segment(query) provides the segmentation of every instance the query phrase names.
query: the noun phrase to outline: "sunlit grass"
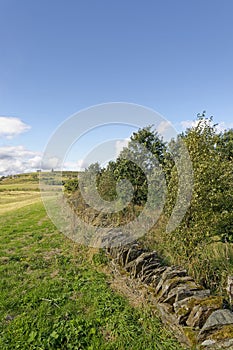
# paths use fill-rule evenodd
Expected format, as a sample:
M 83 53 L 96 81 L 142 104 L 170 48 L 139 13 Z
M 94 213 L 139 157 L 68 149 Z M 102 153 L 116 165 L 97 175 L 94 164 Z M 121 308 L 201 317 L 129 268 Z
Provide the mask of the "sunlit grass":
M 37 202 L 19 209 L 6 212 L 0 216 L 0 223 L 1 227 L 0 238 L 0 349 L 6 350 L 11 349 L 73 349 L 131 349 L 135 350 L 148 349 L 181 349 L 181 347 L 162 326 L 159 320 L 148 307 L 141 308 L 133 308 L 126 299 L 115 293 L 110 287 L 107 276 L 95 268 L 96 263 L 106 263 L 106 260 L 95 257 L 93 264 L 89 257 L 88 248 L 83 247 L 76 244 L 60 233 L 48 218 L 41 202 Z M 16 206 L 29 200 L 35 200 L 29 192 L 5 194 L 5 206 Z M 11 204 L 9 198 L 13 201 Z

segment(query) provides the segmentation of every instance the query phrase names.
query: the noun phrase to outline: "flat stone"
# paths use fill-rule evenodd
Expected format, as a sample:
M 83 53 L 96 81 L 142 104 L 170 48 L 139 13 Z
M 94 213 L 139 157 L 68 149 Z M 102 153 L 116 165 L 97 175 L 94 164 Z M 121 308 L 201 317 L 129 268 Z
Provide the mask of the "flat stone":
M 201 301 L 196 305 L 192 309 L 186 322 L 188 326 L 196 328 L 202 328 L 202 327 L 206 321 L 213 311 L 220 309 L 222 306 L 222 297 L 210 297 L 203 300 L 199 300 Z
M 162 266 L 160 267 L 159 267 L 154 270 L 154 274 L 153 275 L 151 278 L 151 280 L 150 285 L 154 288 L 156 288 L 161 279 L 161 277 L 163 273 L 167 268 L 166 266 Z
M 165 281 L 169 279 L 172 279 L 179 276 L 180 277 L 188 276 L 187 275 L 187 271 L 179 267 L 178 267 L 170 266 L 172 267 L 167 267 L 165 271 L 164 271 L 158 284 L 156 288 L 155 293 L 158 294 L 160 290 L 163 286 Z
M 145 265 L 149 265 L 149 263 L 156 261 L 158 257 L 156 252 L 144 252 L 134 260 L 127 264 L 125 267 L 128 272 L 131 272 L 131 277 L 135 278 L 138 277 L 139 273 L 142 272 L 143 268 Z
M 219 333 L 219 329 L 222 328 L 227 325 L 231 325 L 232 327 L 232 336 L 233 334 L 233 314 L 230 310 L 224 309 L 220 309 L 211 313 L 204 325 L 199 333 L 198 337 L 201 341 L 204 338 L 208 337 L 209 339 L 209 335 L 213 333 L 216 329 Z M 224 333 L 222 330 L 219 334 Z
M 207 339 L 209 340 L 205 340 L 205 341 L 201 343 L 201 346 L 206 346 L 204 347 L 209 346 L 210 346 L 216 343 L 216 341 L 215 340 Z
M 143 264 L 142 269 L 138 275 L 138 279 L 139 277 L 143 282 L 144 277 L 145 277 L 150 274 L 150 273 L 156 269 L 161 266 L 160 260 L 156 259 L 149 262 L 145 262 L 147 263 Z
M 210 296 L 210 290 L 206 289 L 202 289 L 204 288 L 198 284 L 197 284 L 194 282 L 197 286 L 197 288 L 190 289 L 190 293 L 192 293 L 192 295 L 198 298 L 205 298 Z M 176 298 L 175 303 L 185 299 L 185 290 L 183 295 L 182 290 L 179 294 L 178 292 Z M 188 293 L 188 289 L 191 287 L 188 285 L 186 285 L 187 289 L 187 295 Z M 187 297 L 189 297 L 188 295 Z
M 142 254 L 146 251 L 138 246 L 140 245 L 135 245 L 133 246 L 132 246 L 129 250 L 125 259 L 125 265 L 129 264 L 132 261 L 136 259 Z
M 224 349 L 233 350 L 233 338 L 231 339 L 229 339 L 220 341 L 216 341 L 214 340 L 208 339 L 202 342 L 200 346 L 200 349 L 213 350 L 220 350 Z
M 142 278 L 145 274 L 145 276 L 152 271 L 161 266 L 161 261 L 157 258 L 156 258 L 151 261 L 144 265 L 143 264 L 142 273 Z
M 194 293 L 192 296 L 182 300 L 178 301 L 173 304 L 174 310 L 178 319 L 179 324 L 181 324 L 185 325 L 189 315 L 193 308 L 195 306 L 201 302 L 201 300 L 203 300 L 209 297 L 209 290 L 207 290 L 207 296 L 204 294 L 206 293 L 200 290 L 201 291 L 194 291 Z
M 151 270 L 146 271 L 141 278 L 141 280 L 143 283 L 148 285 L 152 283 L 150 282 L 152 282 L 155 275 L 155 270 L 157 270 L 157 268 L 160 266 L 158 265 L 156 269 Z
M 184 283 L 186 284 L 179 285 L 171 290 L 168 294 L 167 298 L 163 301 L 166 303 L 168 303 L 172 305 L 176 302 L 187 298 L 194 295 L 196 291 L 197 292 L 202 290 L 201 289 L 202 287 L 197 284 L 193 281 L 188 282 L 190 283 Z
M 127 257 L 127 255 L 129 251 L 130 247 L 125 247 L 119 252 L 118 259 L 117 258 L 118 262 L 121 266 L 125 266 L 125 262 Z
M 163 323 L 167 324 L 168 326 L 174 333 L 181 343 L 185 344 L 189 346 L 193 345 L 189 338 L 190 337 L 187 337 L 182 327 L 178 324 L 177 319 L 173 312 L 172 311 L 172 306 L 164 303 L 157 303 L 156 305 L 156 309 L 158 310 L 160 317 Z
M 161 289 L 159 289 L 159 293 L 157 295 L 157 301 L 160 302 L 164 302 L 168 295 L 171 290 L 180 284 L 182 284 L 182 285 L 188 282 L 194 282 L 191 276 L 185 276 L 179 277 L 181 276 L 177 276 L 170 279 L 165 280 L 163 284 Z

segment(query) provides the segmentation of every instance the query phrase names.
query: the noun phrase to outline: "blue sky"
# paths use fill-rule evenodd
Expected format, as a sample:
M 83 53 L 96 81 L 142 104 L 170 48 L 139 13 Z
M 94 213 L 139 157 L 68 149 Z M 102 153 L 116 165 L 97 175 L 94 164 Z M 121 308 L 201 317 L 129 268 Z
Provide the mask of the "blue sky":
M 0 126 L 0 175 L 16 171 L 21 172 L 37 167 L 42 152 L 50 136 L 58 126 L 71 115 L 83 109 L 96 104 L 118 101 L 140 104 L 156 110 L 172 123 L 178 130 L 182 129 L 182 122 L 194 119 L 197 113 L 206 110 L 208 116 L 213 115 L 215 121 L 226 127 L 233 127 L 233 26 L 232 22 L 233 4 L 231 0 L 148 0 L 143 1 L 131 0 L 84 0 L 37 0 L 0 0 L 0 117 L 4 117 Z M 121 133 L 122 138 L 127 137 L 126 131 Z M 120 131 L 115 133 L 120 137 Z

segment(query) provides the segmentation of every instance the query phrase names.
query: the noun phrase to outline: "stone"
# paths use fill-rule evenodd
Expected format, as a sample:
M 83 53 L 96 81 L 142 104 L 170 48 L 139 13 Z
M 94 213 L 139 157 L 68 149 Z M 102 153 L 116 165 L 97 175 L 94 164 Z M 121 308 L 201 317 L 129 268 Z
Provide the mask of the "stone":
M 156 308 L 159 313 L 161 319 L 163 323 L 167 324 L 168 326 L 176 335 L 180 342 L 189 346 L 193 345 L 193 343 L 188 336 L 186 336 L 185 332 L 184 332 L 182 327 L 178 324 L 177 319 L 173 312 L 172 313 L 172 308 L 170 305 L 163 303 L 156 303 Z
M 153 271 L 157 268 L 161 266 L 161 264 L 159 260 L 155 258 L 151 261 L 145 261 L 145 264 L 143 264 L 142 268 L 139 274 L 138 273 L 138 278 L 140 278 L 142 282 L 146 276 L 147 276 Z
M 221 350 L 224 349 L 233 350 L 233 340 L 232 329 L 231 332 L 230 338 L 226 338 L 226 339 L 223 337 L 218 339 L 214 339 L 210 338 L 204 340 L 200 345 L 200 349 L 208 349 L 212 350 L 217 349 Z M 228 326 L 223 326 L 223 329 L 227 327 Z M 213 337 L 215 334 L 216 333 L 213 333 Z
M 202 299 L 202 298 L 204 299 L 208 297 L 210 297 L 210 290 L 208 289 L 199 289 L 201 290 L 196 290 L 192 291 L 195 293 L 193 295 L 198 298 Z
M 99 244 L 96 243 L 95 246 L 104 247 L 106 248 L 111 255 L 115 258 L 116 256 L 113 255 L 118 255 L 122 247 L 129 245 L 128 243 L 130 239 L 130 235 L 126 233 L 123 233 L 120 229 L 114 228 L 115 229 L 110 229 L 108 232 L 104 233 L 101 230 L 97 230 L 95 236 L 98 237 L 98 231 L 99 231 L 100 235 L 99 240 Z
M 178 320 L 179 324 L 187 325 L 186 324 L 186 322 L 188 317 L 194 306 L 196 306 L 202 300 L 208 299 L 209 295 L 209 290 L 206 291 L 207 295 L 205 295 L 205 292 L 201 291 L 194 291 L 194 293 L 192 296 L 182 300 L 178 301 L 173 304 L 175 314 L 177 315 Z
M 233 339 L 229 339 L 220 341 L 210 340 L 212 339 L 208 339 L 201 343 L 200 348 L 200 349 L 213 350 L 222 350 L 224 349 L 233 350 Z
M 193 283 L 193 287 L 195 287 L 195 284 L 191 276 L 185 276 L 179 277 L 181 276 L 177 276 L 170 279 L 165 280 L 162 286 L 159 290 L 159 292 L 157 295 L 157 301 L 160 302 L 164 302 L 168 295 L 171 290 L 180 284 L 184 284 L 188 282 L 192 282 Z
M 129 250 L 125 259 L 125 266 L 131 262 L 132 261 L 138 258 L 141 254 L 145 252 L 146 251 L 138 246 L 140 245 L 136 245 L 136 244 L 132 246 Z
M 226 290 L 228 294 L 231 307 L 233 303 L 233 276 L 231 275 L 232 276 L 228 276 L 227 281 L 227 285 Z
M 148 284 L 147 285 L 151 283 L 155 274 L 155 270 L 157 269 L 153 269 L 154 270 L 147 270 L 146 273 L 145 272 L 141 278 L 141 280 L 144 284 Z M 158 264 L 157 268 L 160 266 Z
M 221 308 L 222 304 L 222 297 L 210 297 L 202 300 L 198 301 L 198 304 L 194 306 L 190 313 L 186 323 L 188 326 L 196 328 L 202 328 L 207 319 L 211 314 L 212 312 Z
M 166 266 L 162 266 L 157 268 L 154 270 L 154 273 L 152 277 L 151 276 L 151 280 L 150 285 L 155 289 L 160 281 L 161 279 L 161 277 L 163 273 L 167 268 Z
M 118 259 L 117 258 L 118 262 L 121 266 L 125 266 L 125 262 L 127 257 L 127 255 L 129 251 L 130 247 L 125 247 L 119 252 Z
M 175 316 L 172 311 L 172 307 L 170 305 L 163 303 L 156 303 L 156 307 L 158 310 L 163 323 L 173 324 L 174 325 L 178 325 L 177 320 Z
M 190 282 L 183 284 L 179 285 L 171 290 L 168 294 L 167 298 L 163 301 L 172 305 L 174 304 L 174 303 L 187 298 L 194 295 L 197 292 L 202 292 L 201 288 L 203 288 L 197 284 L 193 281 L 190 281 Z
M 201 343 L 201 346 L 211 346 L 217 342 L 215 340 L 207 339 L 209 340 L 205 340 L 205 341 Z
M 220 309 L 211 313 L 211 314 L 208 318 L 200 331 L 198 336 L 199 340 L 202 340 L 208 337 L 209 339 L 209 335 L 213 333 L 214 333 L 215 330 L 219 336 L 224 334 L 224 326 L 228 326 L 230 325 L 231 333 L 231 338 L 233 335 L 233 314 L 230 310 L 224 309 Z M 225 328 L 225 336 L 226 334 L 226 327 Z M 227 338 L 230 338 L 230 334 L 229 337 Z
M 155 292 L 157 295 L 164 284 L 165 281 L 172 278 L 180 276 L 180 277 L 187 276 L 187 271 L 179 267 L 178 267 L 170 266 L 172 267 L 167 267 L 163 273 L 159 282 L 156 288 Z
M 144 252 L 134 260 L 127 264 L 125 267 L 128 272 L 131 272 L 131 276 L 134 278 L 138 277 L 139 273 L 142 272 L 144 266 L 155 260 L 155 258 L 157 262 L 157 253 L 155 252 Z
M 152 271 L 156 269 L 156 268 L 161 266 L 161 263 L 159 259 L 157 258 L 155 258 L 151 261 L 149 261 L 144 265 L 143 266 L 141 274 L 142 274 L 142 278 L 145 274 L 145 276 Z

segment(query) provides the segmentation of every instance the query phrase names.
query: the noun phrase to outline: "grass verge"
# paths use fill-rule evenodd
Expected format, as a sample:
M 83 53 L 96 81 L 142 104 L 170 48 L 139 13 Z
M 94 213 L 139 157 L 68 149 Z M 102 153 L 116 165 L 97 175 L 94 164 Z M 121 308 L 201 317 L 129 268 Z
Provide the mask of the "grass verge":
M 86 248 L 78 246 L 59 233 L 48 218 L 42 204 L 38 202 L 13 211 L 4 213 L 0 219 L 1 228 L 0 241 L 0 259 L 1 263 L 0 298 L 0 349 L 39 349 L 43 350 L 52 349 L 135 349 L 183 349 L 162 326 L 158 318 L 147 308 L 133 308 L 126 299 L 114 292 L 109 286 L 108 279 L 104 273 L 97 271 L 87 258 L 88 253 Z

